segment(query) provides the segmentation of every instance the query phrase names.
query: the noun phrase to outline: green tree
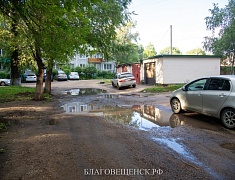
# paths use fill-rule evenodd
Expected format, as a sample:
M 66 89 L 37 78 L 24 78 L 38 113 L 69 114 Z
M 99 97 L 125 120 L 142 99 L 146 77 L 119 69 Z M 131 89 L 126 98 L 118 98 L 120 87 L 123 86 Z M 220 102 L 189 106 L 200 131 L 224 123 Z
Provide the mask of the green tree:
M 169 55 L 171 50 L 171 49 L 170 45 L 169 47 L 167 47 L 160 51 L 160 55 L 161 54 Z M 180 55 L 183 53 L 176 47 L 172 47 L 172 55 Z
M 138 48 L 138 52 L 139 60 L 143 60 L 144 56 L 143 54 L 144 50 L 144 49 L 143 45 L 139 44 L 137 48 Z
M 110 51 L 110 52 L 112 59 L 116 61 L 118 65 L 119 64 L 126 63 L 136 62 L 138 61 L 140 56 L 139 52 L 141 51 L 140 48 L 141 47 L 137 45 L 137 40 L 138 42 L 139 35 L 137 32 L 133 33 L 130 31 L 137 25 L 133 22 L 130 21 L 125 24 L 117 29 L 116 31 L 117 35 L 115 40 L 113 42 L 112 48 Z
M 223 8 L 219 8 L 217 4 L 213 4 L 213 9 L 209 9 L 211 16 L 209 16 L 205 18 L 206 22 L 207 30 L 211 30 L 212 34 L 213 35 L 205 37 L 204 44 L 204 48 L 208 51 L 213 53 L 213 54 L 222 56 L 224 59 L 228 59 L 231 66 L 230 71 L 231 74 L 234 74 L 234 64 L 235 42 L 235 1 L 233 0 L 229 0 L 227 5 Z
M 185 53 L 188 55 L 206 55 L 206 52 L 204 51 L 200 48 L 196 48 L 191 50 Z
M 143 52 L 143 58 L 146 59 L 150 57 L 156 56 L 157 54 L 156 50 L 155 49 L 153 44 L 149 43 L 146 47 Z
M 22 26 L 22 31 L 16 28 L 15 27 L 16 33 L 20 36 L 22 40 L 25 39 L 25 51 L 30 52 L 36 62 L 37 62 L 38 70 L 35 99 L 40 101 L 43 97 L 42 93 L 44 69 L 48 67 L 48 77 L 52 71 L 52 67 L 55 61 L 60 63 L 67 62 L 74 54 L 78 52 L 82 54 L 89 53 L 90 49 L 87 47 L 92 47 L 98 51 L 107 55 L 109 51 L 116 34 L 115 29 L 121 24 L 125 22 L 128 18 L 128 14 L 127 10 L 130 0 L 112 0 L 108 1 L 98 0 L 77 2 L 77 0 L 66 1 L 64 0 L 43 0 L 13 1 L 17 3 L 10 1 L 0 0 L 1 13 L 7 18 L 12 21 L 17 17 L 17 23 Z M 12 46 L 14 50 L 18 50 L 18 44 L 13 44 Z M 12 8 L 14 8 L 15 16 L 11 16 Z M 15 43 L 16 35 L 13 41 Z

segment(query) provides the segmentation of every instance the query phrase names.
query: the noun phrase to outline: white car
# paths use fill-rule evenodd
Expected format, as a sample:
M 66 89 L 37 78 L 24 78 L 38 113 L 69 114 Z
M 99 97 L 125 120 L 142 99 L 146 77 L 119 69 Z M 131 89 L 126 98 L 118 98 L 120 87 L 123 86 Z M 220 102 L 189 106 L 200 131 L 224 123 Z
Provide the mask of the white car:
M 37 80 L 37 78 L 36 74 L 32 73 L 28 73 L 30 74 L 26 74 L 25 80 L 27 81 L 25 82 L 36 82 Z
M 124 87 L 132 86 L 134 89 L 136 86 L 136 80 L 132 73 L 128 72 L 123 72 L 125 73 L 120 73 L 116 74 L 112 81 L 112 85 L 113 87 L 117 87 L 117 89 L 121 89 L 119 88 Z
M 78 72 L 71 72 L 69 75 L 69 79 L 74 80 L 79 80 L 79 76 Z
M 235 128 L 235 75 L 222 75 L 218 76 L 206 77 L 197 79 L 185 85 L 181 88 L 173 92 L 170 100 L 171 108 L 174 113 L 179 113 L 183 111 L 191 111 L 215 117 L 221 120 L 225 127 L 231 129 Z
M 0 79 L 0 86 L 3 86 L 10 85 L 11 80 L 9 79 Z
M 59 72 L 56 77 L 57 81 L 67 81 L 67 79 L 68 79 L 66 74 L 64 73 Z

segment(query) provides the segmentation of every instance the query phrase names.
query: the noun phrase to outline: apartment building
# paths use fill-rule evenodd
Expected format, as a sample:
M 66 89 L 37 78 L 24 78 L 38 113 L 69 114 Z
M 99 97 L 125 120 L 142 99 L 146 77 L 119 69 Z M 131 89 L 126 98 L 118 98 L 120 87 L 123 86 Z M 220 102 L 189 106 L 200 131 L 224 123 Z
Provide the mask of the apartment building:
M 102 56 L 102 55 L 98 53 L 91 56 L 87 56 L 82 54 L 78 54 L 73 57 L 70 62 L 70 66 L 71 68 L 80 67 L 85 67 L 89 65 L 89 64 L 93 64 L 96 68 L 98 70 L 103 71 L 116 72 L 116 65 L 114 61 L 105 61 Z

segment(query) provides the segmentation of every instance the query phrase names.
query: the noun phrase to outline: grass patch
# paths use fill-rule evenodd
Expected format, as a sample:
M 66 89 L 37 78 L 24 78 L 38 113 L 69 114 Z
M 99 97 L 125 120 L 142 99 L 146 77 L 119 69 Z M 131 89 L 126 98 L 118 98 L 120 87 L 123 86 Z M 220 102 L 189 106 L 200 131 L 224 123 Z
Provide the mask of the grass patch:
M 184 84 L 178 84 L 176 85 L 165 85 L 167 86 L 160 85 L 156 85 L 145 89 L 141 92 L 155 93 L 166 92 L 171 92 L 177 89 L 182 87 Z
M 0 122 L 0 131 L 3 130 L 7 129 L 6 128 L 6 124 L 2 122 Z
M 0 89 L 0 102 L 14 101 L 21 100 L 27 100 L 32 99 L 33 96 L 36 91 L 36 89 L 34 88 L 18 86 L 1 86 Z
M 0 102 L 18 101 L 31 100 L 32 100 L 36 92 L 36 88 L 27 87 L 17 86 L 0 86 Z M 44 93 L 43 96 L 44 100 L 49 101 L 53 98 L 52 97 L 50 94 Z
M 11 125 L 10 121 L 7 121 L 3 119 L 0 119 L 0 132 L 3 131 L 7 130 L 7 127 Z
M 111 84 L 112 80 L 113 79 L 100 79 L 100 82 L 98 82 L 99 85 L 102 81 L 102 84 Z

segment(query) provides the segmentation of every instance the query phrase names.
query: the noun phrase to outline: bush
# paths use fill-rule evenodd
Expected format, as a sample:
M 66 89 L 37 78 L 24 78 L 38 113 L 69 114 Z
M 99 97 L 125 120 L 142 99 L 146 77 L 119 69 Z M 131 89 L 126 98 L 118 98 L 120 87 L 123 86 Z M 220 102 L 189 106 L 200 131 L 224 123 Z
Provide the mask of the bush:
M 98 71 L 97 74 L 96 78 L 100 78 L 111 79 L 114 77 L 115 73 L 114 73 L 107 71 Z
M 10 79 L 10 74 L 6 72 L 2 71 L 1 73 L 0 71 L 0 78 L 5 79 Z

